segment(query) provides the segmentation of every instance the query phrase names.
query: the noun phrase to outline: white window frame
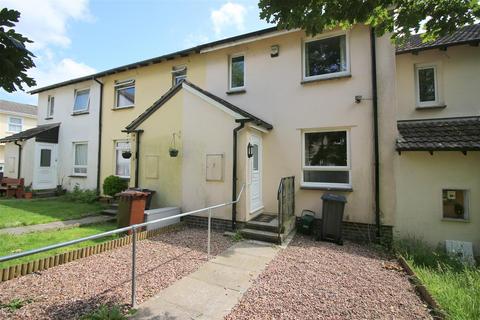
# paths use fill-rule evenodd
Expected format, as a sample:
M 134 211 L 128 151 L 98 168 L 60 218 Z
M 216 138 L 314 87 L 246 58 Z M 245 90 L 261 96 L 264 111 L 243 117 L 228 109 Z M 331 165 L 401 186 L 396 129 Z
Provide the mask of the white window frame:
M 447 221 L 468 222 L 470 219 L 470 190 L 466 188 L 456 187 L 442 187 L 440 191 L 440 214 L 441 220 Z M 443 191 L 444 191 L 447 190 L 462 191 L 464 194 L 464 218 L 452 218 L 446 217 L 444 216 L 443 207 Z
M 352 189 L 351 159 L 350 136 L 350 128 L 332 128 L 330 129 L 314 129 L 302 130 L 301 134 L 302 138 L 301 145 L 302 151 L 301 162 L 302 160 L 301 173 L 301 186 L 306 187 L 330 188 L 343 189 Z M 305 166 L 305 134 L 310 133 L 321 133 L 323 132 L 346 132 L 346 136 L 347 158 L 347 166 Z M 348 171 L 349 175 L 349 183 L 333 183 L 311 182 L 304 182 L 304 170 L 315 171 Z
M 76 152 L 76 146 L 79 145 L 86 145 L 87 147 L 87 160 L 88 158 L 88 142 L 86 141 L 82 141 L 78 142 L 73 142 L 72 144 L 73 148 L 72 175 L 77 176 L 87 176 L 88 172 L 88 159 L 87 161 L 87 165 L 77 165 L 75 164 Z M 77 168 L 81 169 L 85 168 L 87 172 L 83 173 L 75 172 L 76 167 Z
M 47 105 L 47 118 L 52 118 L 54 114 L 55 102 L 55 97 L 53 96 L 48 96 Z M 53 109 L 52 106 L 52 101 L 53 103 Z
M 229 54 L 228 60 L 229 58 L 228 67 L 228 87 L 229 91 L 238 91 L 245 90 L 246 86 L 246 55 L 244 52 L 241 52 L 230 55 Z M 233 73 L 232 64 L 232 59 L 237 58 L 243 56 L 244 60 L 243 71 L 244 80 L 243 78 L 243 86 L 236 87 L 232 87 L 232 71 Z
M 320 35 L 304 40 L 302 44 L 302 80 L 305 81 L 315 80 L 322 79 L 334 78 L 351 75 L 350 66 L 351 62 L 350 55 L 350 40 L 349 38 L 350 32 L 341 30 L 343 31 L 331 32 Z M 306 44 L 308 43 L 326 39 L 331 38 L 338 37 L 340 36 L 345 36 L 345 48 L 346 70 L 327 74 L 312 76 L 306 76 Z
M 126 80 L 118 81 L 115 82 L 114 91 L 114 109 L 120 109 L 134 107 L 135 105 L 135 101 L 133 104 L 124 106 L 118 106 L 118 96 L 117 91 L 120 89 L 125 89 L 132 88 L 132 87 L 136 89 L 135 87 L 136 83 L 135 79 L 130 79 Z M 136 91 L 135 94 L 136 96 Z
M 438 68 L 437 64 L 433 64 L 432 63 L 428 64 L 416 64 L 415 67 L 415 86 L 416 102 L 418 107 L 427 107 L 436 106 L 440 105 L 439 93 L 438 88 L 439 88 L 438 83 Z M 433 68 L 434 70 L 434 78 L 435 96 L 435 100 L 433 101 L 426 101 L 424 102 L 420 101 L 420 88 L 419 71 L 425 69 L 430 69 Z
M 18 117 L 10 116 L 8 117 L 7 128 L 7 132 L 12 133 L 18 133 L 23 131 L 24 122 L 22 117 Z M 20 130 L 18 131 L 11 130 L 10 126 L 12 125 L 15 126 L 21 126 Z M 20 124 L 15 123 L 11 123 L 12 118 L 13 119 L 20 119 Z
M 131 176 L 131 171 L 129 176 L 127 176 L 117 175 L 117 151 L 123 151 L 124 149 L 117 146 L 118 143 L 123 143 L 128 142 L 130 145 L 130 149 L 131 147 L 131 141 L 128 139 L 121 139 L 117 140 L 114 140 L 114 171 L 115 169 L 114 175 L 118 177 L 126 179 L 130 179 Z M 131 169 L 131 157 L 130 159 L 130 171 Z
M 175 66 L 173 67 L 171 72 L 172 74 L 172 86 L 174 86 L 178 83 L 177 80 L 178 79 L 184 80 L 187 79 L 187 66 L 185 65 L 178 65 L 180 66 Z M 179 73 L 183 72 L 184 71 L 185 71 L 185 75 L 180 75 Z
M 86 112 L 89 110 L 90 98 L 90 88 L 84 88 L 80 89 L 76 89 L 74 95 L 74 97 L 73 112 L 74 114 Z M 88 91 L 88 95 L 87 104 L 85 108 L 84 109 L 76 110 L 74 108 L 75 108 L 75 104 L 78 92 L 86 92 L 84 91 Z

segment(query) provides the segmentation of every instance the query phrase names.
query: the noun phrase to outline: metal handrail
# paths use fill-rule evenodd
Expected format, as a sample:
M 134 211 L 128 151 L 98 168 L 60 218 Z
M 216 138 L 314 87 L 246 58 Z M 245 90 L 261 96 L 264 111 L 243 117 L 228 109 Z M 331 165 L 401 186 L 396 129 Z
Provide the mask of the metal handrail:
M 244 190 L 245 185 L 244 183 L 236 199 L 229 202 L 220 204 L 175 215 L 133 225 L 81 238 L 68 241 L 47 246 L 11 255 L 0 257 L 0 263 L 31 255 L 56 249 L 87 241 L 105 237 L 111 235 L 121 233 L 128 231 L 132 231 L 132 307 L 135 307 L 135 275 L 136 243 L 136 233 L 137 229 L 156 223 L 168 220 L 182 217 L 206 211 L 208 211 L 208 237 L 207 252 L 208 258 L 210 257 L 211 225 L 211 220 L 212 210 L 237 203 L 238 203 Z

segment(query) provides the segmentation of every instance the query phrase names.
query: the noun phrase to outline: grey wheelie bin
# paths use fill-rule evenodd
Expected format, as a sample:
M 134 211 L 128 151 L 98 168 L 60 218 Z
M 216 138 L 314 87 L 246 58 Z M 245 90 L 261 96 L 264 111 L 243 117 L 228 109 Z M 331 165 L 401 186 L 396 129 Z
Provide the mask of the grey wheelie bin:
M 322 210 L 322 226 L 321 239 L 325 241 L 331 241 L 341 245 L 343 244 L 342 229 L 342 223 L 345 204 L 347 202 L 345 197 L 341 195 L 327 193 L 322 196 L 323 205 Z

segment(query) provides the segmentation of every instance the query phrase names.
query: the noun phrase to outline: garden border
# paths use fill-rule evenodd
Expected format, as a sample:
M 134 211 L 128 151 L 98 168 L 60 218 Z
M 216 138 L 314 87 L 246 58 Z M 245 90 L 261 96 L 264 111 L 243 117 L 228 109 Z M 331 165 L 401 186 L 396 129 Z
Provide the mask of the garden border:
M 428 306 L 431 310 L 432 315 L 434 319 L 439 319 L 443 320 L 446 319 L 447 314 L 428 290 L 427 288 L 413 270 L 406 260 L 402 255 L 398 255 L 397 259 L 404 270 L 409 276 L 410 281 L 411 281 L 421 298 Z
M 130 244 L 132 241 L 132 235 L 128 235 L 123 237 L 81 248 L 76 249 L 35 260 L 7 267 L 0 269 L 0 282 L 11 280 L 25 275 L 41 271 L 77 260 L 108 251 Z M 157 229 L 139 232 L 138 231 L 136 240 L 143 240 L 168 232 L 176 230 L 184 226 L 186 224 L 182 222 L 167 226 Z

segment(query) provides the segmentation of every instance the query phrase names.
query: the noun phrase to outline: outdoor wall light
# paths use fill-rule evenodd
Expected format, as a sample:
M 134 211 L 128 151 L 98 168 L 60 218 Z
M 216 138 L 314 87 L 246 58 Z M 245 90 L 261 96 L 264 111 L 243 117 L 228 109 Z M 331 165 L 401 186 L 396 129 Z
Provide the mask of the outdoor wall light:
M 278 57 L 279 55 L 279 45 L 272 45 L 271 48 L 271 52 L 270 54 L 272 58 L 274 57 Z
M 363 95 L 356 95 L 355 98 L 355 103 L 357 103 L 357 104 L 361 102 L 363 97 L 361 96 Z
M 250 143 L 248 143 L 247 150 L 247 158 L 251 158 L 253 155 L 253 145 Z

